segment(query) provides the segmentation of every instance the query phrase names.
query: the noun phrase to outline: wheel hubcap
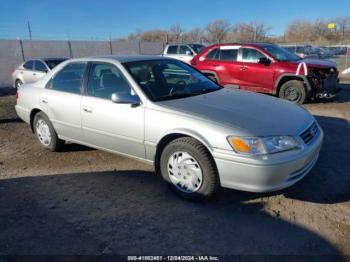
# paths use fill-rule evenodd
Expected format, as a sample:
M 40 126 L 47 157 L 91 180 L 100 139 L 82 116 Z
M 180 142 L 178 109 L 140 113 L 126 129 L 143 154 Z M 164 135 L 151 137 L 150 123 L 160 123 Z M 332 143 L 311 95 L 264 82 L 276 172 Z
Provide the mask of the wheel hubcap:
M 168 174 L 172 184 L 176 186 L 180 191 L 187 193 L 193 193 L 199 190 L 202 184 L 203 178 L 202 171 L 198 163 L 195 158 L 188 153 L 179 151 L 172 154 L 169 158 L 167 168 L 168 166 Z
M 294 87 L 290 87 L 285 90 L 285 98 L 290 101 L 298 101 L 300 96 L 300 94 L 298 90 L 296 90 L 298 89 Z
M 51 140 L 51 135 L 49 127 L 46 122 L 42 119 L 39 119 L 36 124 L 36 132 L 39 140 L 44 146 L 48 146 L 50 144 Z

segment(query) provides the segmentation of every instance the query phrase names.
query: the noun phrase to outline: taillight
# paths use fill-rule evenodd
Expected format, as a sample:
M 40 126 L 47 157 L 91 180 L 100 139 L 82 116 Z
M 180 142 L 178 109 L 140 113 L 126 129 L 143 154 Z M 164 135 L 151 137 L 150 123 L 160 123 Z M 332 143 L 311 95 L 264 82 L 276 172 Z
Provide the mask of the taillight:
M 16 95 L 16 99 L 20 98 L 19 97 L 19 92 L 17 88 Z

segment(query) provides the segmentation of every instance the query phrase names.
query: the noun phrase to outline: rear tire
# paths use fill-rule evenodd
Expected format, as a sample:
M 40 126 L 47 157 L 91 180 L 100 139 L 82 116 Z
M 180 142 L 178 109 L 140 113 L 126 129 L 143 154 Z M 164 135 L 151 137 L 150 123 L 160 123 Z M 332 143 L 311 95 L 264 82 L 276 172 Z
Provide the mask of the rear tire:
M 34 132 L 38 140 L 42 147 L 51 151 L 59 151 L 63 146 L 65 142 L 62 140 L 58 138 L 57 134 L 54 129 L 52 124 L 46 115 L 42 112 L 38 112 L 35 116 L 34 118 L 33 125 Z
M 301 104 L 305 103 L 307 99 L 305 87 L 303 82 L 298 80 L 291 80 L 289 81 L 288 81 L 282 85 L 279 91 L 279 97 L 283 99 L 287 100 L 293 103 L 301 105 Z
M 194 200 L 208 199 L 214 195 L 220 187 L 220 183 L 217 169 L 214 161 L 207 148 L 198 141 L 190 137 L 181 137 L 170 142 L 164 149 L 161 155 L 160 162 L 160 166 L 161 174 L 164 180 L 175 193 L 184 198 Z

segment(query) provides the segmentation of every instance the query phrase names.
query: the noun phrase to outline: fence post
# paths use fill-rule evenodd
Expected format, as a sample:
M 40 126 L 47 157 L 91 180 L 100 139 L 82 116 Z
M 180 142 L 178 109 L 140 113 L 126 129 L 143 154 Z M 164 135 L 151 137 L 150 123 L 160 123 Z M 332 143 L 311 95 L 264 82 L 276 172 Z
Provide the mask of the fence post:
M 110 54 L 113 55 L 112 42 L 110 37 L 109 43 L 110 49 Z
M 23 44 L 22 40 L 19 40 L 21 51 L 22 58 L 23 62 L 25 61 L 25 57 L 24 52 Z
M 67 44 L 68 42 L 69 54 L 70 58 L 73 58 L 73 53 L 70 40 L 68 40 Z

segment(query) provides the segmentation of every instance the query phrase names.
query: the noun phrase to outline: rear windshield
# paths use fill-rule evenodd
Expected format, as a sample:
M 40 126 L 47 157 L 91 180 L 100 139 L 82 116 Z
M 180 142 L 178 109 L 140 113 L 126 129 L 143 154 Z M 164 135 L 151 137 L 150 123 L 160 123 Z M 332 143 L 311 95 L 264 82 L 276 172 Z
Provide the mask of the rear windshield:
M 51 70 L 52 69 L 62 62 L 68 59 L 51 59 L 49 60 L 45 60 L 45 62 L 48 66 Z

